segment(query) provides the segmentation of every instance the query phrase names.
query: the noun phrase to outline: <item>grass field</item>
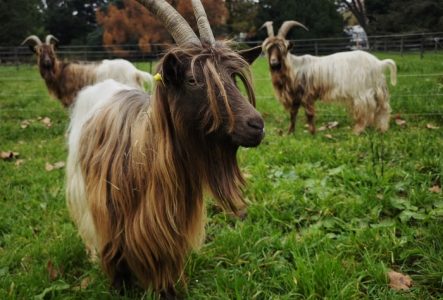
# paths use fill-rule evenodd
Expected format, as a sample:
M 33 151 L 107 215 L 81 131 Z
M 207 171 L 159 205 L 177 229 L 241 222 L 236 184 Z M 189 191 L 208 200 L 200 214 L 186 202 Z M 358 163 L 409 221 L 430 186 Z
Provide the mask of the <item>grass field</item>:
M 265 117 L 267 136 L 257 149 L 242 149 L 239 154 L 242 169 L 249 181 L 244 194 L 250 203 L 248 217 L 243 222 L 222 214 L 209 204 L 206 242 L 200 251 L 191 255 L 186 266 L 186 287 L 181 287 L 182 295 L 190 299 L 440 299 L 443 295 L 443 196 L 441 190 L 443 179 L 443 75 L 443 54 L 426 55 L 422 61 L 417 55 L 403 56 L 380 54 L 382 58 L 391 57 L 398 61 L 399 85 L 391 88 L 393 112 L 406 122 L 402 127 L 392 120 L 390 131 L 382 135 L 370 129 L 357 138 L 350 132 L 351 123 L 342 106 L 318 104 L 317 128 L 329 121 L 339 121 L 339 127 L 319 132 L 314 138 L 305 131 L 302 112 L 295 135 L 285 135 L 289 118 L 274 98 L 270 81 L 265 60 L 261 59 L 253 65 L 259 109 Z M 65 133 L 69 115 L 57 101 L 50 98 L 35 66 L 0 67 L 0 151 L 15 151 L 20 155 L 14 160 L 0 160 L 0 299 L 151 299 L 151 295 L 140 290 L 127 291 L 122 297 L 109 289 L 109 283 L 97 265 L 90 263 L 66 209 L 64 191 L 64 168 L 47 171 L 46 166 L 66 159 Z M 390 269 L 411 276 L 414 284 L 409 291 L 399 292 L 390 289 L 387 274 Z

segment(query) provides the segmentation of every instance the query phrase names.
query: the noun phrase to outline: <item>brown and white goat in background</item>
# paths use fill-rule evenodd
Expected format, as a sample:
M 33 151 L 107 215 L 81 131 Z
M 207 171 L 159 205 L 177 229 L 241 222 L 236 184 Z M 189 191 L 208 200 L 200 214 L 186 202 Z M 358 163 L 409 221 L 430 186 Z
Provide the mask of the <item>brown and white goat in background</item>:
M 263 51 L 267 54 L 273 86 L 278 99 L 290 114 L 290 125 L 288 130 L 289 134 L 294 131 L 297 114 L 300 106 L 304 107 L 310 133 L 315 134 L 315 111 L 314 102 L 318 99 L 327 102 L 333 101 L 344 103 L 353 117 L 355 123 L 352 131 L 357 134 L 361 133 L 367 125 L 373 125 L 383 133 L 389 128 L 390 113 L 389 94 L 384 73 L 388 67 L 391 73 L 391 84 L 395 86 L 397 70 L 395 62 L 390 59 L 380 60 L 367 52 L 359 51 L 343 52 L 321 57 L 308 55 L 298 56 L 290 54 L 290 43 L 286 39 L 286 35 L 293 26 L 300 26 L 308 30 L 304 25 L 296 21 L 284 21 L 276 37 L 274 34 L 272 22 L 268 21 L 262 26 L 267 28 L 268 38 L 262 43 Z
M 200 40 L 185 20 L 164 0 L 138 0 L 162 21 L 177 43 L 176 47 L 169 50 L 159 62 L 157 69 L 162 79 L 156 86 L 153 96 L 110 80 L 89 87 L 80 92 L 72 111 L 69 133 L 69 152 L 67 166 L 67 201 L 70 212 L 89 251 L 93 257 L 97 254 L 104 270 L 116 287 L 135 279 L 143 288 L 151 288 L 167 296 L 174 296 L 174 285 L 182 276 L 186 258 L 190 251 L 198 247 L 203 240 L 205 221 L 204 190 L 209 191 L 222 207 L 239 216 L 244 215 L 245 205 L 242 195 L 244 181 L 236 159 L 238 147 L 254 147 L 259 145 L 264 135 L 263 119 L 254 107 L 255 97 L 251 82 L 249 66 L 261 52 L 261 46 L 238 54 L 230 49 L 226 43 L 215 41 L 200 0 L 192 0 L 200 35 Z M 244 97 L 237 86 L 241 81 L 244 85 L 249 97 Z
M 82 88 L 107 79 L 112 79 L 137 89 L 144 90 L 144 84 L 153 85 L 152 75 L 146 72 L 141 71 L 128 61 L 123 59 L 105 60 L 98 62 L 81 63 L 63 62 L 58 60 L 54 47 L 54 42 L 58 41 L 54 36 L 50 35 L 47 36 L 44 44 L 36 35 L 31 35 L 24 40 L 23 44 L 28 44 L 31 49 L 37 56 L 37 62 L 41 76 L 45 81 L 48 90 L 51 95 L 59 100 L 66 107 L 71 106 L 77 94 Z

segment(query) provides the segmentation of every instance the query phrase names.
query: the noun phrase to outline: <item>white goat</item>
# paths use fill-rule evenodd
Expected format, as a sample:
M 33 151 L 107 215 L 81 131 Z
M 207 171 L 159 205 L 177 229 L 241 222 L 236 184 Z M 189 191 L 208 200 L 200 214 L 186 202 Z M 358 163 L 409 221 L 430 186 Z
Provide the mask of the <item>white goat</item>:
M 140 90 L 144 90 L 144 84 L 147 83 L 152 86 L 153 79 L 151 74 L 139 70 L 132 64 L 128 61 L 123 59 L 105 60 L 95 63 L 80 63 L 62 62 L 58 60 L 52 42 L 58 40 L 53 36 L 49 34 L 43 44 L 37 36 L 33 35 L 25 39 L 24 43 L 29 43 L 31 50 L 36 53 L 40 73 L 45 82 L 50 94 L 61 101 L 65 107 L 71 106 L 78 92 L 86 86 L 108 79 L 113 79 L 129 86 Z
M 263 50 L 267 52 L 273 85 L 278 99 L 290 113 L 290 122 L 289 133 L 294 132 L 296 117 L 300 106 L 304 106 L 310 133 L 315 133 L 314 119 L 315 115 L 314 103 L 317 98 L 327 102 L 332 101 L 341 102 L 347 105 L 355 121 L 353 132 L 357 134 L 362 132 L 367 125 L 373 125 L 378 129 L 383 132 L 389 128 L 390 109 L 389 100 L 389 94 L 384 74 L 385 70 L 389 67 L 391 74 L 391 81 L 392 85 L 396 84 L 397 67 L 392 59 L 380 60 L 368 53 L 363 51 L 342 52 L 322 57 L 307 55 L 299 56 L 293 55 L 289 52 L 290 44 L 285 38 L 289 30 L 294 26 L 300 26 L 306 29 L 301 23 L 294 21 L 285 21 L 281 27 L 277 36 L 273 34 L 272 22 L 266 22 L 263 26 L 268 28 L 268 37 L 263 44 Z

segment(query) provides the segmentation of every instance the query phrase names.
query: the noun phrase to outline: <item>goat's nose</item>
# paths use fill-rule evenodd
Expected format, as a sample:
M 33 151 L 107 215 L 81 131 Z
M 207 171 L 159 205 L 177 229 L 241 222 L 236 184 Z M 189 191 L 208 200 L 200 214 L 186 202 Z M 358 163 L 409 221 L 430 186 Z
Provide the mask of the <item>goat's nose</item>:
M 252 118 L 247 121 L 248 126 L 249 126 L 254 129 L 262 131 L 264 131 L 264 122 L 262 118 L 260 117 L 254 117 L 256 118 Z
M 278 63 L 278 59 L 274 58 L 271 58 L 270 63 L 272 65 L 277 65 Z

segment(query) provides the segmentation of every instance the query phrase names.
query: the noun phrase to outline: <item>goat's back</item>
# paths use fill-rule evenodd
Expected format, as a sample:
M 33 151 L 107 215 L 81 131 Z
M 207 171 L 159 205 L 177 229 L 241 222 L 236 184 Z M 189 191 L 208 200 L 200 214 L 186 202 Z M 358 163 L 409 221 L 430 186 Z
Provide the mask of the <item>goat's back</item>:
M 353 97 L 358 94 L 362 94 L 369 90 L 371 90 L 380 85 L 386 84 L 384 73 L 385 68 L 385 64 L 374 56 L 364 51 L 352 51 L 348 52 L 341 52 L 326 56 L 318 57 L 307 55 L 298 57 L 294 56 L 293 59 L 295 68 L 294 69 L 297 75 L 303 74 L 307 80 L 309 85 L 315 88 L 325 89 L 329 92 L 325 95 L 325 101 L 332 100 L 338 97 Z
M 119 82 L 140 90 L 144 90 L 143 82 L 145 81 L 149 84 L 153 83 L 151 77 L 150 79 L 150 74 L 139 70 L 131 63 L 129 61 L 122 59 L 116 59 L 112 60 L 103 60 L 101 64 L 98 67 L 96 72 L 97 76 L 97 82 L 99 82 L 108 79 L 113 79 Z

